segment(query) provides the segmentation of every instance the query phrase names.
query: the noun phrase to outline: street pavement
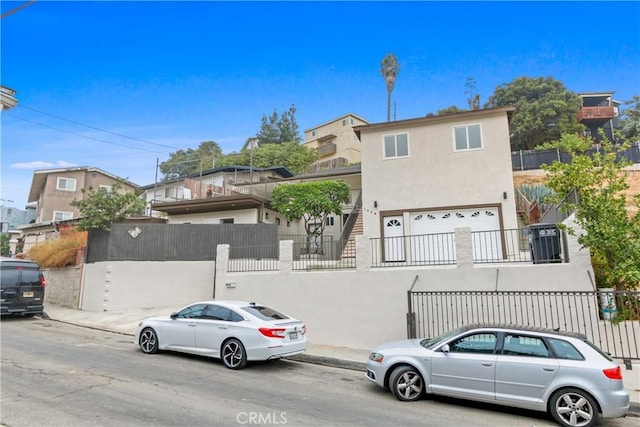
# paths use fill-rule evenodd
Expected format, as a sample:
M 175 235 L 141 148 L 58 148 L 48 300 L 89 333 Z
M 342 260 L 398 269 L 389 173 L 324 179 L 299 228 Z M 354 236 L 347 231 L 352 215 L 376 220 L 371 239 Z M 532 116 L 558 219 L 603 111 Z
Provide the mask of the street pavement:
M 106 311 L 100 312 L 75 309 L 48 303 L 45 307 L 45 316 L 52 320 L 121 334 L 133 336 L 140 321 L 146 317 L 168 315 L 182 307 L 158 307 L 137 309 Z M 344 347 L 308 342 L 306 353 L 288 358 L 293 360 L 361 371 L 364 373 L 366 369 L 366 363 L 370 350 Z M 630 415 L 640 417 L 640 362 L 635 360 L 630 371 L 620 360 L 624 384 L 630 394 L 631 400 Z

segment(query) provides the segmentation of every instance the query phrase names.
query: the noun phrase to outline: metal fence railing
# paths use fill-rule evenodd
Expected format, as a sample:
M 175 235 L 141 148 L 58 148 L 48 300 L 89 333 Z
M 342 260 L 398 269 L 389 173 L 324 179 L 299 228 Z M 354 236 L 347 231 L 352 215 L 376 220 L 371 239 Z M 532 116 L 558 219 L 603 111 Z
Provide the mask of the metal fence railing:
M 264 271 L 277 271 L 279 268 L 279 245 L 262 245 L 245 247 L 237 246 L 230 246 L 229 250 L 228 271 L 233 272 Z
M 515 263 L 532 262 L 536 264 L 568 262 L 566 234 L 553 224 L 534 224 L 526 228 L 472 232 L 473 263 Z M 432 234 L 376 238 L 370 238 L 371 267 L 423 266 L 428 265 L 448 265 L 455 264 L 457 260 L 455 241 L 455 233 Z
M 437 265 L 446 265 L 455 264 L 456 260 L 456 253 L 454 233 L 440 233 L 438 234 L 417 235 L 376 238 L 370 238 L 371 267 L 395 267 L 414 266 Z
M 482 291 L 442 292 L 408 291 L 407 333 L 409 338 L 426 337 L 433 337 L 463 325 L 477 323 L 494 323 L 541 327 L 582 333 L 593 343 L 616 358 L 625 359 L 640 359 L 640 291 L 617 291 L 601 289 L 596 291 L 573 292 L 502 291 L 498 292 Z
M 512 163 L 512 170 L 517 171 L 540 169 L 542 164 L 550 165 L 556 161 L 564 163 L 571 163 L 572 160 L 570 155 L 557 149 L 551 149 L 547 150 L 525 150 L 515 151 L 511 153 Z M 619 153 L 619 158 L 623 158 L 633 163 L 640 163 L 640 143 L 633 143 L 629 148 Z M 587 151 L 587 154 L 591 156 L 595 153 L 600 151 L 599 147 L 595 146 Z

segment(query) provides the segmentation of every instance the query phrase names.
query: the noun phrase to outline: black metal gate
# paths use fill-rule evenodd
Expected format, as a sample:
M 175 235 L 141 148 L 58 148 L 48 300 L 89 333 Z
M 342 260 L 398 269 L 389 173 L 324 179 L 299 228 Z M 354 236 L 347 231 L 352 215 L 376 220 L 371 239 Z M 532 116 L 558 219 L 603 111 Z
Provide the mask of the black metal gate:
M 408 290 L 407 334 L 409 338 L 432 337 L 466 324 L 483 323 L 509 324 L 550 328 L 576 332 L 585 334 L 589 340 L 613 357 L 627 360 L 640 358 L 639 342 L 640 338 L 640 291 L 629 292 L 606 290 L 586 292 L 542 292 L 506 291 L 494 292 L 486 291 L 440 292 L 414 291 Z

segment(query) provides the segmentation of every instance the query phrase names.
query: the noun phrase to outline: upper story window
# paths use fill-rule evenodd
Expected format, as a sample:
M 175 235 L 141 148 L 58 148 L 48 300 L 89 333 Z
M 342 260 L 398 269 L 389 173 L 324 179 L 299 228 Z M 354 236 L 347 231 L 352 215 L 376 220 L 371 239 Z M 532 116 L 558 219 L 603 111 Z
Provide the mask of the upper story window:
M 454 133 L 455 151 L 471 150 L 483 148 L 480 124 L 472 124 L 474 125 L 456 126 L 453 129 Z
M 73 218 L 73 212 L 58 211 L 54 211 L 53 214 L 53 220 L 56 221 L 61 221 L 68 220 Z
M 112 186 L 108 185 L 100 185 L 99 188 L 102 189 L 106 190 L 107 192 L 111 192 Z
M 59 177 L 57 179 L 57 187 L 55 187 L 59 190 L 68 191 L 75 191 L 76 189 L 76 179 Z
M 316 136 L 317 135 L 317 131 L 315 130 L 312 131 L 312 136 Z
M 399 133 L 401 134 L 386 135 L 383 137 L 384 141 L 384 158 L 388 158 L 409 157 L 409 148 L 408 133 Z

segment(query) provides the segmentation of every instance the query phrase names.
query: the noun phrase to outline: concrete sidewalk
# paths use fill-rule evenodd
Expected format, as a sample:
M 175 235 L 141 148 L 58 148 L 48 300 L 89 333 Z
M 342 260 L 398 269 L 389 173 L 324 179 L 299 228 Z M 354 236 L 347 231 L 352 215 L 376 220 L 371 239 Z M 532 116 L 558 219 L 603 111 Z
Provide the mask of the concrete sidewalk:
M 167 315 L 183 307 L 160 307 L 115 311 L 95 312 L 68 308 L 48 303 L 45 307 L 45 314 L 52 320 L 90 328 L 133 336 L 140 321 L 146 317 Z M 362 371 L 364 373 L 366 369 L 366 363 L 370 350 L 334 346 L 308 342 L 307 351 L 303 354 L 291 357 L 288 359 L 335 367 Z M 640 365 L 639 361 L 634 361 L 631 371 L 627 369 L 620 360 L 624 384 L 630 393 L 631 400 L 630 415 L 640 417 Z

